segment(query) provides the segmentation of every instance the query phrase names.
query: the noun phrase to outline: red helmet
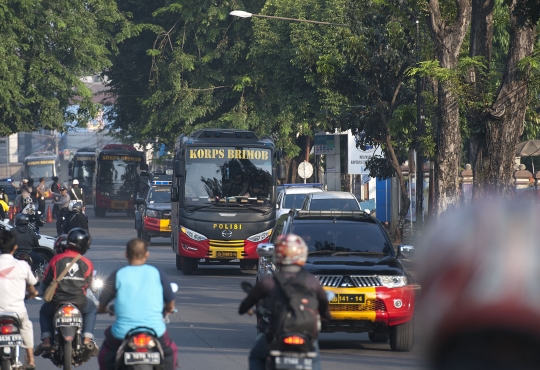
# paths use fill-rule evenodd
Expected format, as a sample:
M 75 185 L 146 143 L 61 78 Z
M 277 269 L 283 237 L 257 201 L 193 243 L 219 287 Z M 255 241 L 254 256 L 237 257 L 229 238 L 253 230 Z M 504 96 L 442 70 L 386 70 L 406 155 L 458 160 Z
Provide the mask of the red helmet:
M 432 226 L 424 240 L 423 257 L 418 263 L 422 293 L 421 311 L 419 315 L 423 322 L 433 369 L 528 369 L 530 364 L 537 368 L 540 363 L 540 354 L 537 349 L 540 343 L 540 208 L 534 203 L 492 201 L 488 203 L 479 202 L 443 217 L 437 224 Z
M 301 266 L 305 265 L 307 259 L 308 247 L 303 239 L 297 235 L 293 234 L 286 234 L 278 237 L 274 249 L 274 263 L 279 266 L 284 265 L 297 265 Z

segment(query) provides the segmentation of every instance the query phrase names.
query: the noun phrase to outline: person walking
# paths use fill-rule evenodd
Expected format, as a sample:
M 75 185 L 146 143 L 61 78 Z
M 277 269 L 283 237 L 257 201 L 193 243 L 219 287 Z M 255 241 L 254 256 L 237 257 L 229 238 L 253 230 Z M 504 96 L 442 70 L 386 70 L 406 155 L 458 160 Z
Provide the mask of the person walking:
M 45 215 L 45 194 L 46 190 L 45 183 L 45 177 L 41 177 L 39 180 L 39 184 L 36 188 L 36 195 L 38 207 L 38 213 L 42 219 Z
M 68 212 L 68 208 L 70 200 L 70 197 L 65 187 L 60 187 L 59 193 L 52 193 L 54 197 L 58 199 L 54 201 L 54 205 L 58 205 L 59 210 L 57 216 L 56 224 L 57 232 L 57 236 L 63 234 L 63 225 L 65 217 Z
M 53 193 L 59 193 L 60 191 L 60 187 L 58 183 L 59 178 L 55 176 L 53 177 L 52 178 L 53 182 L 50 189 L 52 194 Z M 56 219 L 59 211 L 59 206 L 54 202 L 59 200 L 56 196 L 53 200 L 53 204 L 52 215 L 53 219 Z

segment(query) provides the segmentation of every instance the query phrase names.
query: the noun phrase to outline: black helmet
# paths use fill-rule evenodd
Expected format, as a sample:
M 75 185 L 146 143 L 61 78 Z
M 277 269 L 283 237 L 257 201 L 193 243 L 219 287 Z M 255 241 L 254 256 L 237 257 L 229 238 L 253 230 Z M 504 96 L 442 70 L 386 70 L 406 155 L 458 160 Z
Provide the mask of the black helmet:
M 82 211 L 82 207 L 83 207 L 81 202 L 75 202 L 72 206 L 72 211 L 76 212 L 77 213 L 81 213 Z
M 62 234 L 57 237 L 54 244 L 54 249 L 57 254 L 59 254 L 65 252 L 67 245 L 67 234 Z
M 22 213 L 18 213 L 15 220 L 15 225 L 28 225 L 29 221 L 29 219 L 28 215 Z
M 75 228 L 68 232 L 67 239 L 67 249 L 75 250 L 81 254 L 84 255 L 90 247 L 91 242 L 92 238 L 87 230 L 80 228 Z

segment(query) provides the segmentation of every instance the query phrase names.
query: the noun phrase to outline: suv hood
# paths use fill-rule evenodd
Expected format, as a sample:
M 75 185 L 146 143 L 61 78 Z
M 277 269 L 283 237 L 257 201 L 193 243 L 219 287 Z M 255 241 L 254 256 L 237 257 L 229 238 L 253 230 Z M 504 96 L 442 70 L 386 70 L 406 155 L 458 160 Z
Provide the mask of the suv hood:
M 356 256 L 309 256 L 304 268 L 314 275 L 391 275 L 402 276 L 407 274 L 400 260 L 395 257 L 384 257 L 380 258 L 376 257 Z
M 148 203 L 147 205 L 147 209 L 158 210 L 171 210 L 171 204 L 169 203 Z

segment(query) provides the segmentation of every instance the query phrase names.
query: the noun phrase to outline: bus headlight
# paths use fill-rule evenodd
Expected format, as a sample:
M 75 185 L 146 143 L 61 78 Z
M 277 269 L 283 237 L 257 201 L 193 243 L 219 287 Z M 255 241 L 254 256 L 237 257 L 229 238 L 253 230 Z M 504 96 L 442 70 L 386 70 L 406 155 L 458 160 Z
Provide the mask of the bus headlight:
M 270 229 L 263 232 L 250 236 L 247 240 L 253 242 L 259 242 L 266 239 L 271 235 L 272 231 L 272 229 Z
M 205 240 L 208 238 L 203 235 L 187 228 L 182 226 L 180 228 L 183 233 L 187 235 L 190 239 L 197 241 L 200 241 Z

